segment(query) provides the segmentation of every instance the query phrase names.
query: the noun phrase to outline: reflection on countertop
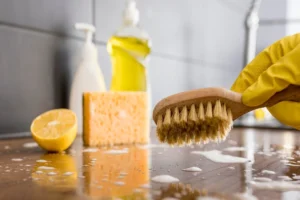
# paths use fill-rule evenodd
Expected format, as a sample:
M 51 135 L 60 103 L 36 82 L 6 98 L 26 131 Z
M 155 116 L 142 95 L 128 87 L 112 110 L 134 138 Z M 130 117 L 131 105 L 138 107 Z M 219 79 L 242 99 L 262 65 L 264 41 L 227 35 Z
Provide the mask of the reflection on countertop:
M 127 199 L 206 199 L 203 197 L 214 199 L 297 199 L 300 189 L 300 135 L 297 131 L 235 128 L 224 142 L 216 143 L 192 145 L 184 147 L 172 147 L 157 142 L 154 128 L 151 135 L 152 144 L 146 145 L 138 145 L 106 147 L 83 147 L 81 138 L 77 138 L 72 147 L 62 154 L 51 154 L 43 151 L 29 138 L 6 140 L 0 140 L 0 172 L 1 176 L 0 185 L 1 190 L 0 199 Z M 219 163 L 195 152 L 211 151 L 216 150 L 221 151 L 223 156 L 240 157 L 246 158 L 244 163 Z M 168 175 L 174 179 L 166 179 L 164 183 L 151 180 L 162 175 Z M 182 170 L 187 168 L 197 169 L 197 171 Z

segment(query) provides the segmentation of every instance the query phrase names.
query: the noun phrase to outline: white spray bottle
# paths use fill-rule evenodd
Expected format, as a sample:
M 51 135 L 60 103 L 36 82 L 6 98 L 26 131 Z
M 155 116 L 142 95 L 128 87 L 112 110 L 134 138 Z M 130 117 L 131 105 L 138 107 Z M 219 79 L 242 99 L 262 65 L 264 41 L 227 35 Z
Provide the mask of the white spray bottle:
M 83 94 L 85 92 L 99 92 L 106 91 L 106 87 L 104 79 L 102 72 L 98 63 L 98 54 L 96 46 L 92 43 L 92 36 L 95 31 L 95 27 L 93 25 L 82 23 L 76 23 L 75 28 L 86 33 L 86 39 L 82 49 L 79 67 L 77 69 L 74 79 L 72 83 L 71 92 L 69 100 L 69 108 L 75 112 L 77 116 L 78 124 L 78 134 L 82 134 L 83 128 L 82 120 L 83 120 L 82 104 Z

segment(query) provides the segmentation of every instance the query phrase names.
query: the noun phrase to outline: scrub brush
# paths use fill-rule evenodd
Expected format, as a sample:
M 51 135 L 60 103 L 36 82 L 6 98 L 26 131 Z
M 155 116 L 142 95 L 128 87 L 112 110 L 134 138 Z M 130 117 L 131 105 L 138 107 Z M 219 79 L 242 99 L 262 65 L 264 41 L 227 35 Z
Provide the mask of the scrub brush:
M 300 87 L 298 86 L 290 85 L 289 87 L 275 94 L 267 101 L 263 104 L 255 107 L 249 107 L 243 104 L 241 94 L 222 88 L 205 88 L 183 92 L 173 95 L 161 100 L 155 107 L 153 113 L 153 119 L 157 126 L 157 135 L 160 141 L 172 145 L 180 145 L 194 143 L 206 143 L 210 141 L 216 141 L 216 142 L 225 140 L 233 124 L 233 121 L 243 115 L 251 111 L 259 108 L 272 106 L 282 101 L 300 101 Z

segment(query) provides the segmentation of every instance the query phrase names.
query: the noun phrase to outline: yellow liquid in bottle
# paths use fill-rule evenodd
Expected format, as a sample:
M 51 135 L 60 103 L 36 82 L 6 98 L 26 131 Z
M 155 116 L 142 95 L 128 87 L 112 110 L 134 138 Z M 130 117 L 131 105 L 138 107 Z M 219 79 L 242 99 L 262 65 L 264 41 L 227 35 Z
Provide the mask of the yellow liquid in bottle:
M 147 72 L 145 64 L 145 60 L 149 54 L 151 50 L 150 49 L 148 40 L 143 40 L 138 38 L 132 37 L 122 37 L 114 36 L 108 41 L 107 49 L 111 57 L 112 65 L 112 72 L 111 91 L 147 91 Z

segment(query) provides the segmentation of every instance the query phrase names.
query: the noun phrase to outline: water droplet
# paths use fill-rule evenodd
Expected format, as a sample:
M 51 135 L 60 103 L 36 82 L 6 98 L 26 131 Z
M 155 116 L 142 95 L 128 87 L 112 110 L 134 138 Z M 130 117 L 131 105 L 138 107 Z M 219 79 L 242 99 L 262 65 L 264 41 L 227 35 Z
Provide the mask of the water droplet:
M 66 172 L 62 175 L 67 176 L 69 176 L 75 173 L 73 172 Z
M 36 162 L 41 163 L 45 163 L 49 161 L 43 160 L 39 159 L 41 160 L 36 160 Z
M 45 166 L 42 166 L 38 167 L 38 169 L 43 170 L 52 170 L 56 168 L 53 167 Z
M 6 150 L 10 149 L 10 146 L 6 145 L 7 146 L 4 146 L 5 151 Z
M 23 159 L 19 158 L 12 158 L 11 161 L 18 162 L 23 161 Z
M 125 183 L 120 181 L 115 182 L 115 186 L 116 185 L 122 186 L 126 184 Z
M 179 179 L 168 175 L 158 175 L 160 176 L 156 176 L 151 179 L 151 180 L 155 182 L 166 183 L 179 182 Z
M 48 174 L 49 176 L 53 176 L 57 174 L 56 172 L 49 172 Z
M 35 142 L 31 142 L 27 143 L 24 143 L 23 146 L 25 148 L 33 148 L 38 147 L 38 144 Z

